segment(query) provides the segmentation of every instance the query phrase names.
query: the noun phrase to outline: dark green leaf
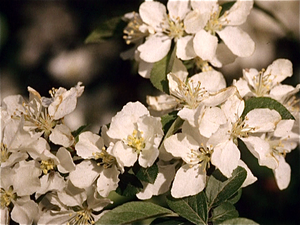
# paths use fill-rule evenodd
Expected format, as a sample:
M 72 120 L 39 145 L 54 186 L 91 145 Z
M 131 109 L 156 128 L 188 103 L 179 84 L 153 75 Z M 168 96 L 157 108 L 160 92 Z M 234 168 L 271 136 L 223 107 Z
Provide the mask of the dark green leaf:
M 221 5 L 222 8 L 220 13 L 220 17 L 228 10 L 233 6 L 236 1 L 228 1 L 230 2 L 225 2 L 222 4 Z
M 133 168 L 133 171 L 138 179 L 141 181 L 147 182 L 153 184 L 157 176 L 158 172 L 158 167 L 156 163 L 155 163 L 150 167 L 145 168 L 140 166 L 138 163 L 136 163 Z
M 148 202 L 136 201 L 134 202 L 129 202 L 115 208 L 109 211 L 102 216 L 102 217 L 95 223 L 99 225 L 102 224 L 106 225 L 111 224 L 128 224 L 137 221 L 153 217 L 159 216 L 176 215 L 170 210 L 155 204 Z
M 81 133 L 90 125 L 83 125 L 81 126 L 76 130 L 71 132 L 72 135 L 75 139 L 77 143 L 78 141 L 78 137 L 80 134 Z
M 253 97 L 245 101 L 245 108 L 242 114 L 243 119 L 244 118 L 248 112 L 249 112 L 254 109 L 259 108 L 267 108 L 276 110 L 281 116 L 283 120 L 292 119 L 294 120 L 295 119 L 293 116 L 282 104 L 275 100 L 271 98 L 267 97 Z
M 195 224 L 207 224 L 208 216 L 207 203 L 205 194 L 203 191 L 196 195 L 178 199 L 174 198 L 170 196 L 167 199 L 167 203 L 170 208 L 175 212 L 179 214 L 182 217 L 186 219 Z
M 220 204 L 230 198 L 239 190 L 247 176 L 247 173 L 245 169 L 241 167 L 237 167 L 233 172 L 232 176 L 226 180 L 224 181 L 220 181 L 213 175 L 218 173 L 214 172 L 210 177 L 207 184 L 206 190 L 206 194 L 208 201 L 209 208 L 216 206 Z
M 167 131 L 164 130 L 165 135 L 161 143 L 162 144 L 164 140 L 176 132 L 180 129 L 184 121 L 185 120 L 183 120 L 179 117 L 177 117 L 173 122 Z M 170 123 L 172 122 L 171 120 Z M 168 125 L 170 125 L 169 123 Z
M 242 189 L 239 189 L 233 196 L 226 200 L 226 202 L 228 202 L 232 204 L 234 204 L 238 202 L 241 197 L 242 193 Z
M 193 223 L 191 223 L 183 218 L 179 217 L 160 217 L 162 218 L 158 218 L 152 221 L 150 225 L 193 225 Z
M 161 91 L 166 93 L 169 94 L 169 87 L 167 78 L 167 74 L 172 71 L 172 69 L 176 55 L 176 44 L 171 51 L 162 59 L 154 64 L 150 75 L 150 80 L 154 87 Z
M 127 197 L 135 196 L 136 194 L 142 190 L 143 186 L 142 184 L 136 176 L 132 174 L 126 172 L 122 174 L 119 177 L 120 180 L 116 192 L 117 193 L 120 195 Z
M 178 116 L 177 115 L 178 112 L 176 111 L 172 111 L 172 112 L 162 116 L 161 118 L 162 128 L 165 134 L 166 132 L 167 134 L 167 132 L 170 128 L 173 123 Z
M 221 223 L 221 224 L 226 225 L 230 224 L 231 225 L 260 225 L 252 220 L 245 218 L 241 218 L 240 216 L 239 218 L 235 218 L 227 220 Z
M 104 41 L 110 38 L 115 37 L 113 38 L 118 38 L 122 35 L 123 31 L 123 27 L 124 28 L 126 24 L 121 18 L 122 17 L 114 17 L 104 22 L 103 22 L 86 38 L 85 43 L 99 43 Z
M 223 203 L 212 210 L 212 216 L 211 220 L 213 223 L 214 224 L 218 224 L 226 220 L 238 217 L 239 215 L 238 211 L 235 208 L 231 203 L 227 202 L 223 202 Z

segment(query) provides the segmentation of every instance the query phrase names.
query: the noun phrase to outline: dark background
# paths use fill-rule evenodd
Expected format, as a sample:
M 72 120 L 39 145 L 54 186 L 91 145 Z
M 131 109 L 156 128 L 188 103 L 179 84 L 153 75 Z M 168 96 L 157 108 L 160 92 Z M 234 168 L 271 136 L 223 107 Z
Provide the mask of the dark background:
M 43 96 L 48 96 L 48 91 L 53 87 L 63 86 L 69 88 L 75 85 L 81 79 L 85 88 L 83 96 L 79 99 L 78 106 L 81 111 L 81 120 L 88 124 L 93 124 L 90 128 L 96 133 L 100 126 L 109 122 L 111 117 L 129 101 L 140 101 L 145 104 L 146 95 L 153 95 L 158 93 L 152 86 L 149 80 L 143 78 L 137 74 L 135 64 L 129 60 L 125 61 L 120 58 L 119 54 L 128 48 L 122 39 L 111 40 L 98 44 L 83 44 L 86 38 L 99 24 L 107 19 L 133 11 L 138 11 L 141 0 L 103 0 L 99 1 L 1 1 L 0 14 L 1 18 L 0 43 L 1 100 L 6 96 L 12 94 L 20 94 L 28 97 L 27 86 L 31 86 Z M 300 153 L 299 148 L 286 155 L 286 161 L 291 165 L 292 171 L 291 182 L 288 188 L 282 191 L 278 190 L 271 170 L 264 167 L 258 167 L 256 159 L 246 151 L 241 154 L 257 178 L 257 182 L 243 190 L 242 198 L 236 205 L 241 217 L 247 217 L 261 224 L 300 224 L 300 203 L 299 199 L 300 183 Z M 257 41 L 262 40 L 257 37 L 270 35 L 270 41 L 265 41 L 261 47 L 273 46 L 258 56 L 262 59 L 252 58 L 248 66 L 246 59 L 223 69 L 229 85 L 233 79 L 242 76 L 241 68 L 257 66 L 258 70 L 265 68 L 274 60 L 281 57 L 292 60 L 295 75 L 284 82 L 295 86 L 299 81 L 299 29 L 292 30 L 294 36 L 281 35 L 272 31 L 262 32 L 256 27 L 250 34 Z M 62 52 L 73 52 L 76 51 L 89 52 L 92 70 L 83 70 L 67 79 L 53 76 L 49 70 L 49 63 Z M 254 17 L 251 25 L 262 22 Z M 299 5 L 295 15 L 299 22 Z M 284 4 L 288 4 L 287 0 Z

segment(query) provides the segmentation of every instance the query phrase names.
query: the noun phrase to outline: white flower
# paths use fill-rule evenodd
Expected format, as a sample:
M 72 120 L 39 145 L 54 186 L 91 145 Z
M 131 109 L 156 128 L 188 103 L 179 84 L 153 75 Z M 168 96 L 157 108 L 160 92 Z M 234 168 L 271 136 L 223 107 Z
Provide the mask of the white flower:
M 286 86 L 282 86 L 280 83 L 288 77 L 291 77 L 293 73 L 292 64 L 289 60 L 285 59 L 276 59 L 272 64 L 268 66 L 266 70 L 262 69 L 260 72 L 253 68 L 249 69 L 243 69 L 243 78 L 241 78 L 237 81 L 234 81 L 234 85 L 237 87 L 239 92 L 242 97 L 249 97 L 253 96 L 260 97 L 265 96 L 269 97 L 273 97 L 278 96 L 284 94 L 281 92 L 286 92 Z M 274 87 L 276 89 L 273 91 Z
M 139 14 L 143 22 L 148 25 L 148 32 L 151 34 L 146 38 L 145 42 L 136 49 L 140 52 L 140 58 L 145 61 L 149 63 L 157 62 L 167 55 L 170 49 L 173 38 L 176 43 L 178 43 L 177 48 L 177 56 L 180 58 L 185 56 L 186 41 L 182 40 L 185 34 L 183 19 L 190 9 L 189 8 L 189 1 L 168 1 L 167 5 L 168 15 L 166 8 L 162 3 L 154 1 L 146 1 L 141 4 L 139 10 Z
M 77 187 L 82 188 L 86 188 L 92 185 L 95 180 L 97 183 L 97 190 L 100 195 L 104 197 L 107 197 L 109 193 L 117 188 L 118 186 L 120 170 L 124 169 L 120 168 L 116 159 L 112 154 L 111 147 L 105 149 L 103 138 L 88 131 L 80 134 L 79 136 L 79 140 L 75 146 L 77 154 L 86 160 L 76 165 L 76 170 L 70 173 L 70 181 Z
M 1 207 L 1 213 L 4 212 L 5 213 L 11 209 L 11 218 L 16 222 L 22 224 L 31 224 L 37 221 L 39 215 L 39 211 L 37 203 L 30 199 L 30 195 L 34 193 L 39 186 L 40 185 L 38 177 L 40 175 L 38 169 L 34 167 L 33 161 L 27 163 L 24 161 L 22 161 L 13 168 L 8 167 L 4 168 L 1 168 L 1 189 L 0 193 Z
M 200 192 L 205 188 L 206 182 L 206 170 L 209 166 L 213 152 L 212 146 L 207 146 L 206 141 L 207 139 L 200 135 L 198 130 L 192 127 L 188 123 L 184 123 L 182 130 L 183 130 L 183 133 L 178 133 L 171 136 L 164 141 L 164 146 L 167 152 L 171 153 L 174 157 L 178 158 L 182 158 L 184 162 L 176 173 L 171 189 L 171 193 L 173 197 L 178 198 L 194 195 Z
M 157 164 L 158 166 L 158 170 L 159 170 L 156 178 L 153 184 L 152 183 L 142 182 L 144 187 L 142 191 L 135 195 L 141 200 L 150 199 L 153 195 L 156 196 L 162 194 L 168 191 L 170 187 L 172 181 L 175 174 L 175 168 L 176 164 L 170 164 L 164 165 L 160 160 Z
M 278 186 L 280 190 L 287 188 L 290 181 L 291 171 L 290 166 L 286 163 L 285 158 L 286 154 L 290 152 L 297 147 L 299 140 L 299 133 L 294 133 L 292 130 L 295 120 L 281 120 L 277 125 L 275 131 L 263 134 L 259 137 L 252 137 L 242 138 L 242 140 L 246 145 L 250 151 L 258 160 L 259 165 L 263 166 L 267 166 L 268 168 L 272 169 Z
M 101 217 L 103 213 L 98 213 L 106 206 L 112 202 L 108 199 L 97 196 L 94 190 L 94 186 L 87 189 L 78 189 L 73 186 L 67 185 L 63 191 L 55 193 L 51 193 L 47 194 L 41 202 L 46 209 L 48 208 L 49 210 L 43 212 L 37 224 L 94 224 Z M 45 202 L 42 201 L 45 200 Z
M 139 102 L 129 102 L 124 106 L 122 110 L 115 115 L 112 119 L 107 135 L 111 138 L 117 140 L 112 150 L 113 155 L 116 157 L 120 165 L 127 167 L 132 166 L 137 160 L 142 167 L 150 167 L 155 161 L 159 153 L 158 148 L 163 135 L 162 127 L 160 118 L 152 117 L 146 107 Z
M 253 5 L 253 1 L 238 1 L 220 17 L 221 8 L 216 1 L 190 1 L 193 9 L 185 18 L 184 23 L 187 33 L 194 34 L 193 45 L 195 52 L 201 59 L 211 61 L 216 66 L 222 66 L 222 64 L 216 57 L 216 52 L 218 45 L 218 39 L 216 34 L 221 38 L 233 54 L 241 57 L 250 56 L 254 51 L 255 44 L 254 43 L 247 33 L 241 30 L 238 26 L 244 23 L 251 10 Z

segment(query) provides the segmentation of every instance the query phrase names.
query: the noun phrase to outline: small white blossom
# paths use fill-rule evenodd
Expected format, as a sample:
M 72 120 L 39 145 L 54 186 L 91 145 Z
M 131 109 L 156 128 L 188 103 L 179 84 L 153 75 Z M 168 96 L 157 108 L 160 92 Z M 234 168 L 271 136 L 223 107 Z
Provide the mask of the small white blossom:
M 158 148 L 162 138 L 163 134 L 160 118 L 152 117 L 146 107 L 139 102 L 129 102 L 124 106 L 122 110 L 115 115 L 112 119 L 107 135 L 111 138 L 117 140 L 112 150 L 113 154 L 117 159 L 120 165 L 125 167 L 132 166 L 137 160 L 142 167 L 150 167 L 155 161 L 159 153 Z

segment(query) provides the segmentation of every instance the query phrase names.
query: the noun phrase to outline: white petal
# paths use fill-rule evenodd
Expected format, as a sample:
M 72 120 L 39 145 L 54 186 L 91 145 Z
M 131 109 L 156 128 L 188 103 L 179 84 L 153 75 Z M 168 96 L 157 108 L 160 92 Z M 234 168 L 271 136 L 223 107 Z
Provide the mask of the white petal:
M 256 181 L 257 179 L 252 173 L 251 171 L 245 163 L 241 160 L 239 160 L 238 166 L 240 166 L 244 168 L 247 172 L 247 175 L 245 180 L 242 185 L 242 187 L 245 187 L 250 185 Z
M 196 10 L 192 10 L 194 11 L 189 12 L 186 17 L 185 16 L 184 23 L 185 29 L 187 33 L 195 34 L 196 33 L 205 27 L 206 24 L 209 19 L 210 15 L 209 12 L 203 13 L 200 12 Z
M 271 110 L 267 108 L 256 108 L 247 113 L 245 117 L 245 126 L 248 126 L 255 129 L 250 131 L 254 133 L 259 132 L 266 132 L 273 131 L 276 125 L 281 119 L 281 117 L 279 113 L 275 110 Z
M 185 81 L 187 79 L 188 73 L 187 69 L 183 63 L 182 61 L 175 57 L 171 73 L 169 74 L 173 73 L 174 74 L 183 81 Z M 177 45 L 178 47 L 178 43 L 177 41 Z M 178 51 L 178 48 L 177 49 Z
M 187 155 L 191 153 L 191 149 L 197 150 L 199 147 L 199 145 L 196 140 L 194 140 L 191 136 L 183 134 L 184 133 L 179 133 L 171 136 L 164 141 L 164 146 L 167 152 L 171 153 L 174 157 L 179 157 L 183 159 L 186 163 L 190 163 L 190 157 Z
M 171 38 L 167 36 L 160 33 L 149 36 L 145 42 L 137 48 L 140 53 L 140 58 L 145 61 L 149 63 L 153 63 L 158 61 L 162 59 L 166 56 L 170 49 L 171 45 Z
M 122 167 L 129 167 L 134 165 L 134 164 L 137 160 L 138 156 L 136 152 L 130 147 L 126 146 L 122 141 L 119 141 L 114 144 L 112 151 L 113 155 L 116 157 L 118 164 Z
M 295 121 L 296 120 L 281 120 L 277 125 L 275 130 L 274 132 L 274 136 L 277 137 L 284 137 L 288 136 L 292 129 L 294 125 Z
M 138 71 L 139 75 L 140 75 L 144 78 L 149 79 L 151 74 L 151 71 L 153 67 L 154 63 L 150 63 L 142 60 L 139 60 L 139 66 Z
M 95 181 L 102 169 L 102 167 L 97 166 L 95 162 L 89 160 L 85 160 L 80 163 L 76 165 L 76 169 L 70 173 L 69 178 L 70 176 L 70 180 L 74 185 L 75 186 L 79 188 L 86 188 L 91 186 L 94 181 Z
M 279 83 L 288 77 L 291 77 L 293 73 L 293 70 L 291 61 L 286 59 L 278 59 L 274 61 L 273 62 L 273 63 L 267 67 L 267 68 L 264 74 L 271 74 L 272 79 L 273 77 L 272 81 L 274 84 L 278 84 Z
M 189 60 L 196 57 L 197 56 L 194 50 L 193 43 L 193 36 L 189 35 L 183 37 L 178 39 L 177 42 L 176 56 L 180 59 L 183 60 Z
M 15 191 L 17 192 L 18 196 L 22 196 L 29 195 L 33 194 L 41 185 L 39 178 L 41 174 L 41 170 L 39 168 L 35 167 L 35 163 L 33 160 L 28 162 L 24 161 L 19 162 L 14 168 L 16 173 L 14 176 L 14 184 L 13 186 Z
M 240 79 L 236 81 L 236 80 L 233 81 L 233 85 L 236 87 L 237 87 L 239 93 L 242 98 L 249 95 L 252 95 L 252 91 L 250 89 L 248 85 L 248 82 L 242 78 L 240 78 Z
M 210 34 L 204 30 L 199 30 L 201 31 L 197 32 L 194 38 L 193 43 L 195 53 L 202 59 L 205 60 L 212 60 L 215 56 L 218 43 L 218 41 L 217 37 Z
M 280 190 L 286 189 L 288 186 L 290 182 L 291 174 L 291 169 L 288 163 L 287 164 L 283 156 L 278 156 L 276 157 L 279 162 L 279 166 L 277 168 L 273 170 L 276 181 L 278 186 Z
M 15 202 L 11 214 L 11 216 L 12 220 L 20 224 L 35 224 L 39 214 L 39 209 L 37 203 L 31 200 L 28 201 L 24 202 L 17 201 L 16 204 Z
M 214 66 L 219 68 L 226 65 L 234 62 L 237 57 L 237 56 L 233 54 L 227 46 L 223 43 L 218 43 L 217 50 L 216 48 L 216 53 L 214 58 L 210 60 L 210 63 Z
M 84 159 L 93 158 L 93 153 L 100 152 L 103 146 L 104 146 L 104 142 L 102 138 L 102 137 L 89 131 L 85 132 L 84 132 L 79 135 L 79 141 L 76 143 L 75 148 L 78 155 Z
M 107 131 L 107 135 L 111 138 L 115 139 L 119 139 L 123 140 L 124 138 L 127 139 L 128 135 L 132 135 L 133 130 L 135 129 L 135 124 L 133 123 L 136 123 L 139 117 L 150 114 L 148 110 L 142 103 L 138 102 L 129 102 L 123 107 L 121 111 L 116 114 L 112 119 L 109 130 Z
M 190 168 L 191 167 L 187 164 L 186 164 L 180 168 L 177 172 L 175 176 L 171 190 L 171 195 L 176 198 L 180 198 L 197 194 L 203 190 L 205 186 L 206 182 L 206 172 L 200 167 L 196 165 Z
M 156 178 L 154 183 L 153 184 L 149 183 L 145 183 L 144 185 L 144 189 L 136 195 L 138 198 L 142 200 L 149 199 L 154 195 L 159 195 L 164 193 L 168 191 L 175 174 L 175 166 L 173 165 L 159 165 L 158 163 L 158 167 L 159 171 Z
M 214 70 L 212 70 L 208 71 L 202 72 L 191 77 L 192 80 L 196 75 L 198 78 L 197 80 L 201 82 L 201 87 L 204 87 L 208 92 L 213 93 L 219 91 L 224 88 L 226 88 L 226 82 L 224 77 L 223 74 L 218 71 Z
M 60 125 L 56 125 L 54 129 L 52 131 L 49 137 L 49 138 L 54 144 L 61 145 L 65 147 L 68 147 L 72 145 L 74 141 L 74 137 L 72 136 L 70 128 L 63 124 L 58 124 Z
M 231 140 L 220 143 L 219 145 L 215 146 L 211 159 L 212 164 L 216 166 L 221 172 L 224 175 L 229 178 L 232 174 L 233 170 L 237 168 L 240 158 L 240 152 L 236 145 L 231 141 L 229 141 Z
M 240 25 L 247 21 L 246 20 L 253 6 L 253 1 L 251 0 L 242 1 L 238 0 L 226 13 L 228 13 L 228 14 L 221 17 L 219 19 L 221 23 L 229 25 Z
M 159 152 L 157 148 L 155 147 L 153 147 L 149 149 L 145 149 L 140 153 L 139 158 L 138 160 L 140 165 L 145 168 L 148 167 L 152 166 L 155 161 L 157 158 L 159 154 Z
M 287 97 L 292 95 L 289 93 L 298 92 L 298 89 L 300 86 L 295 88 L 293 86 L 284 84 L 278 84 L 270 90 L 270 97 L 280 102 L 284 102 L 284 101 Z
M 76 168 L 71 155 L 69 151 L 63 147 L 60 147 L 57 152 L 56 155 L 57 158 L 59 159 L 60 163 L 61 164 L 57 165 L 59 172 L 63 173 L 67 173 L 72 171 Z
M 36 193 L 35 197 L 37 198 L 43 194 L 44 194 L 49 191 L 62 191 L 65 187 L 65 183 L 64 178 L 58 173 L 54 172 L 52 173 L 48 173 L 48 174 L 41 177 L 40 179 L 41 183 L 41 187 L 36 191 Z
M 234 54 L 238 56 L 243 57 L 251 56 L 253 53 L 255 49 L 255 44 L 249 35 L 238 27 L 234 27 L 228 26 L 229 27 L 225 27 L 222 31 L 217 31 L 220 37 L 232 52 Z
M 189 11 L 190 10 L 189 5 L 189 1 L 168 1 L 167 6 L 168 12 L 169 10 L 169 14 L 171 18 L 171 19 L 175 21 L 178 18 L 182 20 Z
M 258 160 L 259 165 L 264 166 L 266 166 L 272 169 L 275 169 L 278 165 L 277 161 L 276 160 L 272 155 L 271 153 L 272 151 L 268 142 L 258 137 L 251 136 L 247 138 L 242 138 L 240 139 L 244 142 L 248 149 Z
M 109 193 L 117 188 L 118 186 L 119 179 L 118 176 L 120 173 L 115 165 L 112 166 L 112 167 L 105 169 L 101 172 L 99 177 L 97 180 L 97 190 L 100 195 L 104 197 L 107 197 Z
M 227 100 L 221 107 L 221 108 L 229 121 L 233 123 L 235 123 L 241 115 L 244 109 L 245 105 L 245 103 L 243 99 L 242 99 L 237 95 L 231 95 Z
M 218 92 L 217 93 L 210 96 L 209 97 L 202 100 L 202 103 L 207 106 L 217 106 L 223 103 L 229 98 L 233 95 L 237 93 L 237 91 L 236 87 L 232 86 L 229 86 L 228 88 L 222 89 Z
M 226 122 L 226 117 L 222 110 L 220 108 L 216 107 L 211 107 L 213 108 L 207 108 L 201 116 L 198 121 L 199 125 L 199 130 L 201 135 L 208 138 L 215 132 L 216 132 L 221 124 L 225 124 Z
M 143 21 L 144 22 L 149 25 L 150 25 L 155 29 L 160 26 L 160 24 L 166 17 L 166 8 L 162 3 L 154 1 L 146 1 L 141 4 L 139 9 L 139 13 Z

